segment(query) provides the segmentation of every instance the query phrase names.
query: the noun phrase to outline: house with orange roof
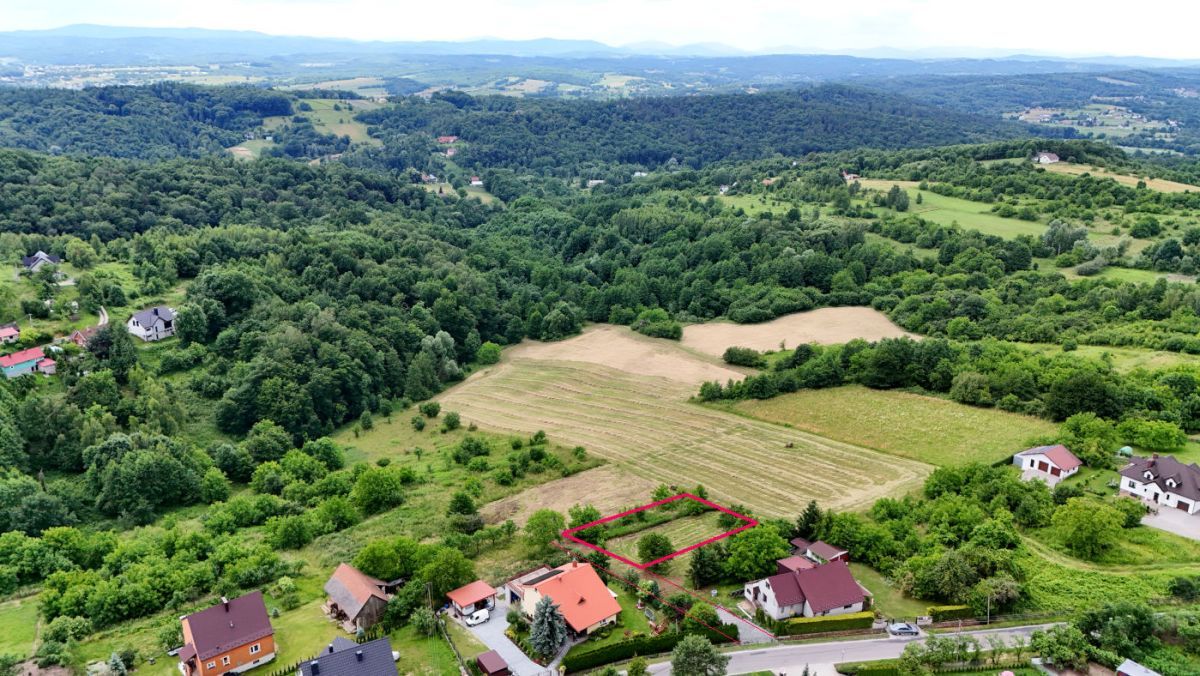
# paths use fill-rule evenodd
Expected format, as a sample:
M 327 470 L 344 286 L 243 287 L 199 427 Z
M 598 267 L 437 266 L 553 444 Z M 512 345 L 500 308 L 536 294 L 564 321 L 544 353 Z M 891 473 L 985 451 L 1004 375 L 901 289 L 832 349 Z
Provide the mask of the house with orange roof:
M 590 564 L 573 561 L 556 568 L 526 584 L 521 595 L 521 611 L 531 619 L 538 603 L 544 597 L 548 597 L 557 606 L 573 636 L 586 636 L 599 629 L 616 621 L 621 609 L 614 592 L 608 588 Z
M 341 562 L 323 588 L 329 599 L 323 609 L 329 616 L 341 623 L 345 630 L 352 633 L 360 628 L 365 629 L 371 627 L 382 619 L 390 596 L 386 593 L 387 583 L 367 575 L 345 563 Z

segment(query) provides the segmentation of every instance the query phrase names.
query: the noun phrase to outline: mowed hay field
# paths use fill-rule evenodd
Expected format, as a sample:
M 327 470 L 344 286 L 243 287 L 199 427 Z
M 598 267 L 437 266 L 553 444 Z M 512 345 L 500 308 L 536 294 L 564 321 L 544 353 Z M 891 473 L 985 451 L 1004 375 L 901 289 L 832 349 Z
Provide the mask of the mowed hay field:
M 717 522 L 717 512 L 710 512 L 698 516 L 684 517 L 632 534 L 612 539 L 604 543 L 604 548 L 633 561 L 640 561 L 637 550 L 637 543 L 643 537 L 651 533 L 657 533 L 667 536 L 676 551 L 704 541 L 724 532 Z M 691 551 L 670 560 L 665 573 L 672 578 L 681 578 L 685 576 L 690 564 Z
M 1047 171 L 1077 176 L 1086 173 L 1097 178 L 1110 178 L 1123 185 L 1135 188 L 1139 181 L 1144 181 L 1148 189 L 1164 192 L 1174 193 L 1185 192 L 1200 192 L 1200 186 L 1192 185 L 1163 179 L 1151 178 L 1144 178 L 1112 172 L 1101 168 L 1086 165 L 1062 162 L 1043 166 Z
M 688 489 L 702 483 L 716 502 L 746 504 L 759 515 L 792 516 L 811 498 L 830 508 L 864 508 L 879 496 L 899 494 L 916 487 L 932 468 L 928 465 L 688 402 L 701 381 L 736 372 L 692 354 L 667 341 L 644 339 L 623 328 L 605 327 L 553 344 L 527 343 L 508 351 L 501 363 L 481 371 L 439 397 L 445 410 L 459 411 L 465 423 L 473 422 L 490 429 L 526 434 L 543 430 L 558 443 L 581 446 L 635 477 Z M 602 363 L 608 354 L 620 357 L 608 365 Z M 579 503 L 588 501 L 586 491 L 579 495 Z
M 728 347 L 735 346 L 752 348 L 761 351 L 778 350 L 782 341 L 788 349 L 806 343 L 839 344 L 858 338 L 870 341 L 906 336 L 917 337 L 897 326 L 883 313 L 868 307 L 832 307 L 787 315 L 761 324 L 737 324 L 726 322 L 712 322 L 684 327 L 681 345 L 714 356 L 721 356 Z
M 991 409 L 977 408 L 938 398 L 904 392 L 872 390 L 861 386 L 845 386 L 836 388 L 802 391 L 765 400 L 742 401 L 732 405 L 732 410 L 754 418 L 783 424 L 841 441 L 874 449 L 888 454 L 941 466 L 974 462 L 994 463 L 1026 448 L 1034 437 L 1056 434 L 1058 428 L 1047 420 Z

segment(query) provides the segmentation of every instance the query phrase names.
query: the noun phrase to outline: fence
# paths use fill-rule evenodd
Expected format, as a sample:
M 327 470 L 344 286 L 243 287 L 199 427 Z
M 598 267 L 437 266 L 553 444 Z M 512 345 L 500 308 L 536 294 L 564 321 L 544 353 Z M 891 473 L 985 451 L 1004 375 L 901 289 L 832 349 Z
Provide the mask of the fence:
M 436 617 L 436 624 L 442 637 L 451 648 L 459 665 L 461 674 L 468 676 L 475 673 L 470 667 L 451 638 L 447 629 L 446 629 L 444 616 L 439 613 Z

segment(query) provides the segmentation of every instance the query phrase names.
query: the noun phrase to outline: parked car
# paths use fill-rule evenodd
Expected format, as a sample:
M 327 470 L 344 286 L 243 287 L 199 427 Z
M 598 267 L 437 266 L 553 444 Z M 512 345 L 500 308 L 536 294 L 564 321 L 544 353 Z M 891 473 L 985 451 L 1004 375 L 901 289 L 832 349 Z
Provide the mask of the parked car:
M 467 626 L 474 626 L 488 622 L 490 619 L 490 613 L 488 609 L 481 609 L 476 611 L 466 618 L 465 622 Z
M 897 636 L 917 636 L 920 634 L 919 630 L 915 625 L 908 623 L 895 623 L 888 625 L 887 630 L 890 635 Z

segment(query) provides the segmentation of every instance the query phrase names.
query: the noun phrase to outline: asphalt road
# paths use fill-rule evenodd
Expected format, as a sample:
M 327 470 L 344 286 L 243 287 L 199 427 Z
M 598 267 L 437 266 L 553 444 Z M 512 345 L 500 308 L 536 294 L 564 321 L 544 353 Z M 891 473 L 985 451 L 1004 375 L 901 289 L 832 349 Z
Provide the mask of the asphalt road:
M 799 674 L 805 666 L 829 665 L 841 662 L 889 659 L 899 657 L 907 643 L 920 642 L 925 638 L 898 638 L 886 637 L 874 639 L 776 646 L 728 653 L 731 657 L 727 673 L 738 674 L 765 671 L 787 674 Z M 1016 635 L 1027 639 L 1034 631 L 1051 627 L 1053 623 L 1009 628 L 965 631 L 961 634 L 980 638 L 992 635 L 1000 635 L 1009 640 Z M 649 672 L 655 674 L 671 674 L 669 662 L 651 665 Z

